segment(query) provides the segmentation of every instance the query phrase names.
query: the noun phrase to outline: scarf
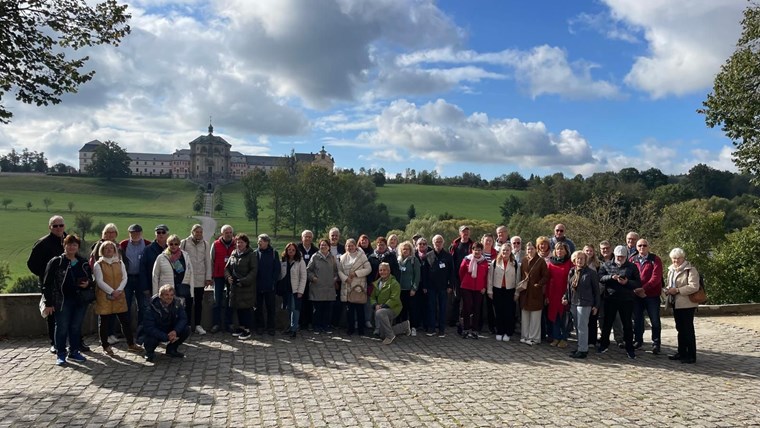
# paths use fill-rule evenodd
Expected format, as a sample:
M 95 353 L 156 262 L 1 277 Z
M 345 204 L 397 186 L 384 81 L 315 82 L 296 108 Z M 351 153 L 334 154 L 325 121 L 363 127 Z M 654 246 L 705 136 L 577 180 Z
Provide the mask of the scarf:
M 567 255 L 566 254 L 563 258 L 559 258 L 555 256 L 551 256 L 550 258 L 550 262 L 553 264 L 558 265 L 565 263 L 566 261 L 570 259 L 571 258 Z
M 403 265 L 405 265 L 412 257 L 416 257 L 413 255 L 411 255 L 407 257 L 402 260 L 402 258 L 400 254 L 398 258 L 400 264 Z
M 468 271 L 469 271 L 472 278 L 477 278 L 477 265 L 481 262 L 485 260 L 485 258 L 481 253 L 481 257 L 477 259 L 476 260 L 472 254 L 469 255 L 464 258 L 471 261 L 470 262 L 468 267 Z
M 579 268 L 573 268 L 574 272 L 574 275 L 571 284 L 572 288 L 575 290 L 577 289 L 583 268 L 577 269 Z
M 179 247 L 177 247 L 176 251 L 172 252 L 170 246 L 167 246 L 166 250 L 164 251 L 167 256 L 168 257 L 170 262 L 173 264 L 179 260 L 182 254 L 182 253 Z
M 115 256 L 106 258 L 107 257 L 101 256 L 98 261 L 99 262 L 104 262 L 108 264 L 112 264 L 116 262 L 120 261 L 119 257 Z

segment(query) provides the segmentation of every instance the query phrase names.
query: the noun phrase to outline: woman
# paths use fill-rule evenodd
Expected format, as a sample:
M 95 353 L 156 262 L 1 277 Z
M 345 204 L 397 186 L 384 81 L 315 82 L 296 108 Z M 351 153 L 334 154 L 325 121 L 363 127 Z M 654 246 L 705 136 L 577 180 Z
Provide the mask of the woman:
M 459 268 L 460 288 L 462 303 L 461 316 L 463 320 L 463 338 L 469 338 L 478 339 L 478 333 L 475 329 L 479 323 L 480 310 L 482 303 L 482 298 L 486 291 L 488 280 L 489 264 L 483 254 L 483 243 L 477 242 L 472 245 L 472 254 L 466 256 L 463 260 Z
M 598 333 L 598 322 L 602 312 L 604 288 L 600 282 L 599 287 L 599 298 L 597 301 L 597 310 L 590 314 L 588 326 L 588 343 L 592 346 L 596 346 Z M 583 251 L 586 254 L 587 266 L 598 273 L 599 269 L 601 266 L 601 262 L 597 256 L 593 245 L 587 245 L 584 246 Z
M 92 269 L 95 263 L 100 257 L 100 247 L 104 242 L 109 241 L 117 243 L 118 231 L 117 226 L 113 223 L 107 223 L 104 227 L 101 233 L 101 239 L 94 243 L 91 247 L 89 258 L 89 263 Z M 121 257 L 118 251 L 118 246 L 117 249 L 117 256 Z
M 696 360 L 696 340 L 694 326 L 694 315 L 698 304 L 691 301 L 689 295 L 695 293 L 699 290 L 699 273 L 695 267 L 685 260 L 686 255 L 683 249 L 675 248 L 669 253 L 672 263 L 668 270 L 667 287 L 666 292 L 669 304 L 673 309 L 673 315 L 677 331 L 678 349 L 677 353 L 669 356 L 669 360 L 678 360 L 686 364 L 694 364 Z
M 421 274 L 419 261 L 414 253 L 413 244 L 409 241 L 405 241 L 399 245 L 400 251 L 398 255 L 398 259 L 400 274 L 399 282 L 401 289 L 401 295 L 402 309 L 396 322 L 409 321 L 412 326 L 411 331 L 411 336 L 416 336 L 416 327 L 419 321 L 418 308 L 415 301 L 415 296 L 419 288 Z
M 195 331 L 198 335 L 205 335 L 206 331 L 201 324 L 203 309 L 203 299 L 205 288 L 212 285 L 212 269 L 209 244 L 204 237 L 203 232 L 203 227 L 199 224 L 194 224 L 191 229 L 191 234 L 186 238 L 181 241 L 180 249 L 189 254 L 190 260 L 193 267 L 194 274 L 192 278 L 193 295 L 198 297 L 194 299 L 193 312 L 194 317 L 187 319 L 191 327 L 191 331 Z
M 574 265 L 568 276 L 566 292 L 561 303 L 566 306 L 570 305 L 573 316 L 576 322 L 578 339 L 577 350 L 569 355 L 573 358 L 586 358 L 588 353 L 588 321 L 591 314 L 596 314 L 599 300 L 599 283 L 597 272 L 587 265 L 587 255 L 581 250 L 574 252 L 571 256 L 571 261 Z
M 283 296 L 285 306 L 290 314 L 289 334 L 292 339 L 296 337 L 300 319 L 300 313 L 307 280 L 306 265 L 303 260 L 295 242 L 290 242 L 286 246 L 283 252 L 281 264 L 281 281 L 285 281 L 289 288 L 290 292 Z
M 99 259 L 94 263 L 93 274 L 97 285 L 95 311 L 98 316 L 99 333 L 101 344 L 105 353 L 110 356 L 115 355 L 109 342 L 108 328 L 113 322 L 114 317 L 119 320 L 127 342 L 129 351 L 137 352 L 142 351 L 141 347 L 135 344 L 127 309 L 127 303 L 124 291 L 128 280 L 126 268 L 117 253 L 117 245 L 111 241 L 103 241 L 99 248 Z
M 553 254 L 548 265 L 550 276 L 546 291 L 547 317 L 551 328 L 550 335 L 553 340 L 549 345 L 561 348 L 567 347 L 567 337 L 566 314 L 567 310 L 562 303 L 562 298 L 566 291 L 568 275 L 573 265 L 571 261 L 567 244 L 563 242 L 558 242 L 555 246 Z
M 363 252 L 364 252 L 366 256 L 368 256 L 374 252 L 373 248 L 371 247 L 370 240 L 368 236 L 364 234 L 363 234 L 358 238 L 357 245 Z
M 387 236 L 388 249 L 395 254 L 399 253 L 398 252 L 399 239 L 397 234 L 391 234 Z
M 484 319 L 483 314 L 485 314 L 485 321 L 487 321 L 488 330 L 492 334 L 497 334 L 494 304 L 493 300 L 489 294 L 484 299 L 484 310 L 482 306 L 481 309 L 480 322 L 477 326 L 477 331 L 482 331 L 483 323 Z M 495 242 L 492 234 L 488 233 L 481 236 L 481 242 L 483 245 L 483 257 L 490 263 L 497 259 L 499 253 L 495 248 Z M 506 243 L 502 246 L 511 247 L 510 244 Z
M 347 331 L 348 335 L 352 335 L 357 327 L 359 336 L 365 336 L 365 307 L 367 300 L 367 277 L 372 271 L 370 264 L 364 251 L 358 248 L 354 239 L 348 239 L 345 243 L 346 253 L 340 256 L 338 264 L 338 275 L 341 281 L 341 301 L 346 303 L 348 312 L 347 319 Z M 350 301 L 349 295 L 357 295 L 362 297 L 365 301 Z
M 224 270 L 225 281 L 228 288 L 230 307 L 236 309 L 238 321 L 238 327 L 232 334 L 242 340 L 250 339 L 253 326 L 253 312 L 256 305 L 256 291 L 258 267 L 258 258 L 250 246 L 250 240 L 246 234 L 240 233 L 234 237 L 235 248 L 229 257 Z
M 428 322 L 428 301 L 430 266 L 427 257 L 428 252 L 432 251 L 432 248 L 428 247 L 427 240 L 420 235 L 415 242 L 416 246 L 415 255 L 420 265 L 420 278 L 418 290 L 413 300 L 413 304 L 417 306 L 418 312 L 417 325 L 411 325 L 416 330 L 422 327 L 428 333 L 433 331 L 431 326 Z
M 515 325 L 515 305 L 514 300 L 515 290 L 520 277 L 518 269 L 517 263 L 512 253 L 510 245 L 502 245 L 498 256 L 491 265 L 488 277 L 488 286 L 487 291 L 489 299 L 492 299 L 495 316 L 495 320 L 496 340 L 508 342 L 514 333 Z
M 548 266 L 550 259 L 553 255 L 551 251 L 551 244 L 549 238 L 545 237 L 546 236 L 541 236 L 536 239 L 537 254 L 545 260 Z
M 596 254 L 595 249 L 593 245 L 588 244 L 583 247 L 583 251 L 586 256 L 586 261 L 587 259 L 586 265 L 590 268 L 597 272 L 598 272 L 601 263 Z
M 172 234 L 167 239 L 167 248 L 157 257 L 153 267 L 152 280 L 153 295 L 157 294 L 160 287 L 165 284 L 174 284 L 176 297 L 184 299 L 184 306 L 188 319 L 191 319 L 193 310 L 193 301 L 194 291 L 191 285 L 193 276 L 193 270 L 189 255 L 184 251 L 180 249 L 181 240 L 176 234 Z
M 520 293 L 521 321 L 521 342 L 530 345 L 540 344 L 541 340 L 541 316 L 544 305 L 544 292 L 550 276 L 548 267 L 543 258 L 538 255 L 536 246 L 532 242 L 528 241 L 526 245 L 526 257 L 521 264 L 521 273 L 522 281 L 525 286 L 525 290 Z
M 495 242 L 492 234 L 484 234 L 481 239 L 481 243 L 483 244 L 483 255 L 486 259 L 486 260 L 490 262 L 494 260 L 498 257 L 499 253 L 494 246 Z M 507 246 L 511 249 L 510 245 L 503 245 Z
M 382 344 L 390 345 L 398 334 L 411 334 L 409 322 L 407 321 L 393 325 L 393 320 L 397 317 L 401 309 L 400 292 L 400 285 L 391 272 L 390 265 L 386 262 L 382 262 L 378 267 L 378 278 L 373 284 L 373 289 L 370 299 L 370 303 L 375 311 L 375 317 L 379 335 L 384 339 Z
M 66 346 L 68 340 L 69 346 L 68 358 L 78 362 L 85 362 L 86 358 L 79 352 L 81 341 L 81 329 L 86 310 L 90 302 L 81 299 L 80 291 L 91 287 L 91 270 L 87 260 L 77 254 L 80 246 L 80 239 L 74 234 L 65 236 L 63 241 L 64 247 L 64 253 L 51 259 L 47 264 L 44 276 L 43 291 L 45 307 L 44 312 L 46 316 L 54 315 L 56 323 L 55 332 L 56 364 L 60 366 L 65 365 L 67 357 Z
M 310 283 L 310 299 L 313 303 L 315 310 L 313 322 L 314 332 L 316 334 L 324 333 L 331 334 L 332 332 L 327 330 L 330 319 L 331 309 L 331 305 L 335 298 L 335 284 L 338 277 L 337 261 L 330 251 L 330 243 L 325 238 L 319 242 L 319 250 L 311 259 L 307 267 L 307 273 Z

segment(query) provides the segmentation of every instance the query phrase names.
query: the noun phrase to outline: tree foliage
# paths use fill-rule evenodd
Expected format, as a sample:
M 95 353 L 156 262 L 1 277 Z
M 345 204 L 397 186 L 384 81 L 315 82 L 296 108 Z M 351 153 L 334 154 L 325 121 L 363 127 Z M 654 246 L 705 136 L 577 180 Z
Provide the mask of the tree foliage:
M 753 224 L 743 229 L 729 234 L 716 250 L 711 261 L 712 265 L 712 270 L 715 274 L 706 286 L 711 304 L 719 304 L 740 302 L 753 303 L 760 303 L 760 265 L 757 261 L 757 255 L 760 251 L 760 225 Z
M 756 177 L 760 171 L 760 47 L 760 5 L 751 2 L 745 10 L 742 22 L 742 32 L 738 41 L 736 50 L 721 68 L 714 81 L 713 91 L 709 94 L 698 112 L 704 114 L 707 126 L 711 127 L 720 126 L 722 130 L 733 142 L 737 149 L 733 155 L 734 161 L 741 170 L 751 173 Z
M 80 213 L 75 216 L 74 225 L 75 229 L 79 232 L 80 238 L 84 242 L 86 235 L 98 229 L 94 229 L 94 220 L 92 215 L 87 213 Z
M 255 222 L 255 234 L 258 234 L 259 208 L 259 200 L 267 186 L 267 173 L 262 169 L 257 168 L 243 176 L 242 180 L 243 188 L 242 192 L 246 215 L 247 220 Z
M 131 174 L 130 164 L 131 160 L 126 151 L 115 142 L 109 140 L 98 146 L 94 151 L 92 161 L 86 168 L 87 173 L 97 177 L 102 177 L 108 180 L 117 177 L 125 177 Z
M 0 3 L 0 123 L 8 123 L 13 115 L 2 100 L 5 93 L 13 90 L 18 101 L 39 106 L 60 103 L 63 93 L 76 93 L 78 86 L 92 79 L 95 72 L 82 70 L 89 56 L 71 58 L 66 55 L 83 47 L 105 44 L 117 45 L 131 30 L 126 23 L 131 16 L 126 13 L 127 6 L 118 4 L 116 0 L 107 0 L 91 6 L 84 0 L 5 0 Z
M 43 173 L 48 171 L 47 160 L 43 152 L 30 151 L 26 148 L 19 154 L 14 148 L 8 153 L 0 157 L 0 170 L 7 172 L 41 172 Z

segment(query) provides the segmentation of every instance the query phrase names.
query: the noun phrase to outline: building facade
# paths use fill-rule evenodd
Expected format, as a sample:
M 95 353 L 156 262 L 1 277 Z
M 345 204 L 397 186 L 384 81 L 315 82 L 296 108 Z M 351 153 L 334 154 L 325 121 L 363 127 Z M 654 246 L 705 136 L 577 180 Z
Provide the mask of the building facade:
M 231 145 L 221 137 L 213 134 L 213 126 L 209 125 L 208 134 L 200 136 L 189 143 L 190 149 L 179 149 L 171 154 L 141 153 L 128 153 L 131 160 L 130 167 L 133 176 L 153 176 L 191 179 L 195 181 L 212 183 L 231 180 L 239 180 L 250 171 L 258 168 L 268 171 L 284 165 L 286 158 L 274 156 L 257 156 L 245 155 L 236 151 L 231 151 Z M 296 162 L 319 165 L 332 170 L 334 166 L 334 160 L 323 148 L 319 153 L 295 153 Z M 104 143 L 94 140 L 85 144 L 79 151 L 79 172 L 83 173 L 92 161 L 96 148 Z

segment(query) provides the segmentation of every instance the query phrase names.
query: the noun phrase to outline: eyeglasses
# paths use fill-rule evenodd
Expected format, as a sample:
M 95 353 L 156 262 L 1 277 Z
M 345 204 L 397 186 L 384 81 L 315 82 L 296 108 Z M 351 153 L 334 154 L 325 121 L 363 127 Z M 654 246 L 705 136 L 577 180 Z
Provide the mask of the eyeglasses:
M 638 244 L 637 247 L 648 247 L 648 245 L 646 244 Z
M 158 235 L 162 235 L 167 233 L 168 232 L 162 230 L 158 230 L 154 232 Z
M 178 246 L 181 244 L 177 243 L 170 243 L 167 245 L 172 246 Z
M 427 243 L 425 242 L 418 242 L 417 246 L 418 245 L 419 246 L 423 245 L 427 245 Z
M 512 245 L 519 245 L 522 243 L 518 241 L 514 241 L 516 242 L 512 242 Z
M 564 229 L 555 229 L 555 232 L 564 232 Z
M 63 224 L 54 224 L 50 226 L 53 228 L 62 228 L 66 226 Z

